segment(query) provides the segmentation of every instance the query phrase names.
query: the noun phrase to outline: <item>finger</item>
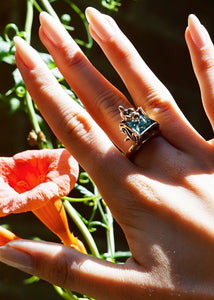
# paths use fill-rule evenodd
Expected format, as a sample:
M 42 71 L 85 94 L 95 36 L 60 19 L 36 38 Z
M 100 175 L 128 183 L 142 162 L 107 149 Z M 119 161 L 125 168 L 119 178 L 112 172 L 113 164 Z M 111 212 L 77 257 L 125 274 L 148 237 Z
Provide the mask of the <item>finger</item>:
M 97 153 L 103 154 L 111 148 L 111 143 L 107 137 L 90 117 L 83 108 L 82 108 L 66 94 L 40 57 L 38 53 L 23 40 L 20 38 L 15 38 L 16 52 L 16 62 L 28 90 L 34 100 L 47 121 L 51 126 L 56 134 L 69 150 L 75 154 L 84 165 L 90 165 L 91 156 Z
M 98 43 L 112 64 L 118 72 L 125 83 L 137 107 L 138 106 L 143 106 L 144 110 L 148 113 L 150 117 L 156 119 L 160 124 L 162 134 L 166 138 L 174 145 L 185 150 L 196 149 L 199 144 L 204 145 L 206 144 L 202 137 L 193 129 L 177 106 L 170 93 L 147 66 L 131 43 L 119 29 L 115 22 L 108 16 L 103 15 L 93 8 L 88 8 L 86 12 L 89 21 L 91 34 Z
M 126 178 L 130 172 L 135 172 L 135 166 L 126 159 L 112 144 L 108 138 L 86 111 L 68 96 L 51 73 L 36 51 L 20 38 L 15 38 L 16 52 L 16 62 L 28 90 L 44 117 L 55 134 L 81 165 L 89 174 L 93 180 L 107 203 L 119 224 L 129 217 L 131 204 L 133 197 L 131 191 L 127 190 L 127 201 L 120 202 L 118 199 L 122 194 Z
M 202 96 L 203 103 L 208 117 L 213 127 L 214 127 L 214 66 L 214 47 L 212 42 L 206 29 L 194 15 L 190 15 L 188 21 L 188 27 L 186 31 L 186 39 L 187 43 L 190 53 L 194 70 L 199 83 Z
M 113 142 L 115 144 L 126 153 L 128 146 L 124 144 L 124 138 L 120 133 L 119 127 L 120 117 L 118 107 L 119 105 L 123 105 L 127 101 L 121 92 L 120 92 L 104 78 L 88 60 L 84 55 L 76 43 L 72 39 L 63 26 L 56 20 L 48 14 L 43 12 L 40 16 L 41 27 L 40 28 L 40 38 L 54 59 L 58 67 L 73 90 L 83 103 L 90 114 L 102 128 L 106 131 Z
M 144 294 L 137 285 L 144 286 L 143 290 L 146 294 L 146 282 L 148 282 L 148 274 L 141 276 L 137 270 L 126 270 L 123 265 L 115 264 L 102 260 L 90 257 L 72 249 L 59 244 L 47 243 L 34 241 L 20 240 L 20 242 L 10 242 L 5 246 L 0 248 L 0 261 L 10 265 L 23 271 L 37 276 L 55 285 L 90 296 L 96 299 L 108 300 L 111 299 L 131 299 L 131 293 L 134 293 L 136 299 Z

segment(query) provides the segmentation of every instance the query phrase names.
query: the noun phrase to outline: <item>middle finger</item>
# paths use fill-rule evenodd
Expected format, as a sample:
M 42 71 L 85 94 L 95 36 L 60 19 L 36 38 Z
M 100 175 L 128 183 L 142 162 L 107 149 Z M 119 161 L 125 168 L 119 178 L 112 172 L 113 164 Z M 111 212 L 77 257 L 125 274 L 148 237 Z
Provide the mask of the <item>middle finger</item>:
M 130 145 L 129 143 L 124 143 L 124 136 L 120 134 L 119 127 L 120 117 L 118 108 L 119 104 L 124 106 L 124 102 L 127 102 L 127 106 L 130 106 L 125 96 L 100 74 L 92 64 L 88 60 L 77 45 L 64 28 L 63 25 L 53 18 L 48 14 L 43 12 L 40 15 L 41 28 L 40 26 L 40 38 L 52 56 L 61 72 L 70 86 L 83 103 L 90 114 L 108 135 L 113 142 L 125 153 Z
M 89 28 L 92 36 L 99 45 L 124 82 L 131 95 L 136 106 L 142 106 L 143 108 L 149 115 L 160 123 L 161 131 L 162 135 L 172 144 L 182 150 L 192 153 L 193 150 L 199 153 L 207 146 L 206 141 L 194 130 L 176 104 L 172 96 L 168 90 L 155 75 L 140 56 L 138 52 L 132 44 L 122 32 L 111 17 L 102 14 L 94 8 L 88 8 L 86 14 L 90 24 Z

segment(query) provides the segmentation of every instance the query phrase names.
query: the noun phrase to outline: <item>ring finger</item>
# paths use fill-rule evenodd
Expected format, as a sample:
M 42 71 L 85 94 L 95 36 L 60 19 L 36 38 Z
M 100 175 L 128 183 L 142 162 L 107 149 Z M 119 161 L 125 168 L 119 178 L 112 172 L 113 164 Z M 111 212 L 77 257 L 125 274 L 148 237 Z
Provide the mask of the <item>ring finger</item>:
M 180 149 L 188 152 L 197 151 L 202 152 L 199 148 L 203 148 L 207 145 L 205 140 L 194 130 L 177 106 L 173 98 L 167 89 L 153 73 L 143 60 L 130 42 L 120 30 L 114 20 L 108 16 L 102 14 L 92 8 L 88 8 L 86 14 L 89 21 L 91 34 L 98 43 L 106 55 L 125 83 L 133 99 L 136 106 L 142 106 L 143 108 L 149 115 L 160 123 L 162 135 L 172 144 Z

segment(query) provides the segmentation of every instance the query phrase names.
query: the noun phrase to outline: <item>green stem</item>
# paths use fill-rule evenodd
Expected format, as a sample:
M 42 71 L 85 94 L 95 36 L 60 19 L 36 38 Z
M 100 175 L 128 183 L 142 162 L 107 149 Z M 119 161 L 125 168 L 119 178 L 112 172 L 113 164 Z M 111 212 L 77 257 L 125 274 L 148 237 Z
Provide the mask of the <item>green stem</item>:
M 73 3 L 73 1 L 67 0 L 64 1 L 74 10 L 74 12 L 78 14 L 81 19 L 86 30 L 86 31 L 88 42 L 85 42 L 81 40 L 76 38 L 75 40 L 78 44 L 87 48 L 88 49 L 90 49 L 93 45 L 93 40 L 89 32 L 88 25 L 88 23 L 86 19 L 85 15 L 76 4 Z
M 33 20 L 33 0 L 27 0 L 27 9 L 25 25 L 26 39 L 26 40 L 30 45 L 31 40 L 31 36 Z M 28 92 L 26 94 L 26 103 L 28 110 L 30 119 L 36 133 L 38 134 L 39 130 L 40 132 L 40 127 L 37 119 L 36 116 L 32 100 Z
M 70 201 L 65 200 L 63 203 L 68 214 L 72 219 L 83 235 L 91 251 L 92 255 L 96 257 L 100 257 L 100 255 L 95 242 L 91 234 L 81 219 L 76 211 L 73 207 L 69 202 Z
M 99 200 L 97 203 L 97 205 L 99 210 L 104 223 L 105 223 L 108 228 L 108 223 L 107 218 L 104 211 L 103 212 L 103 208 Z
M 27 107 L 30 120 L 37 135 L 42 131 L 41 130 L 35 111 L 32 99 L 28 92 L 26 92 L 26 96 L 25 97 L 26 101 L 26 105 Z M 30 45 L 31 39 L 32 28 L 33 20 L 33 8 L 34 0 L 27 0 L 27 9 L 25 25 L 26 39 L 26 40 Z M 44 148 L 45 146 L 43 142 L 42 141 L 38 141 L 38 144 L 39 148 Z
M 30 120 L 37 135 L 41 130 L 37 119 L 35 112 L 33 104 L 32 99 L 27 91 L 26 96 L 26 103 L 28 110 Z
M 39 5 L 36 0 L 33 1 L 34 6 L 37 10 L 39 13 L 43 11 L 43 10 Z
M 26 39 L 26 40 L 30 45 L 31 40 L 31 36 L 33 20 L 33 0 L 27 0 L 27 9 L 25 25 Z
M 106 205 L 106 215 L 108 226 L 106 234 L 107 234 L 107 250 L 111 257 L 112 258 L 114 258 L 115 254 L 115 241 L 114 234 L 113 219 L 112 215 L 108 207 Z
M 74 294 L 70 291 L 64 290 L 62 288 L 55 285 L 53 285 L 53 286 L 55 290 L 63 299 L 68 300 L 75 300 L 80 299 L 76 297 L 78 296 L 72 295 Z
M 99 201 L 98 202 L 98 208 L 102 217 L 103 221 L 106 226 L 107 247 L 107 252 L 109 256 L 113 260 L 115 253 L 115 243 L 114 232 L 113 221 L 114 221 L 111 213 L 109 209 L 105 203 L 105 213 Z
M 97 203 L 98 203 L 100 199 L 97 199 L 97 201 L 94 201 L 93 209 L 90 217 L 88 221 L 89 226 L 91 226 L 91 222 L 93 222 L 97 209 Z
M 59 20 L 60 21 L 58 16 L 48 0 L 40 0 L 45 10 L 51 15 L 55 18 Z
M 63 197 L 62 196 L 62 200 L 66 200 L 70 202 L 85 202 L 93 200 L 97 200 L 95 199 L 100 198 L 99 194 L 98 196 L 86 197 L 82 198 L 66 197 L 67 196 Z

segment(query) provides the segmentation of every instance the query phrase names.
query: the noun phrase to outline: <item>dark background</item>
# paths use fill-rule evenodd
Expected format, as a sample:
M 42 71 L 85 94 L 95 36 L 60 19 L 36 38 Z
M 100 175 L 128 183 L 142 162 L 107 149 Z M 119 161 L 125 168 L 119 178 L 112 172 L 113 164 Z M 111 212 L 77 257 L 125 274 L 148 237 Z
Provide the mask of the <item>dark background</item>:
M 179 106 L 196 129 L 207 139 L 212 138 L 212 131 L 203 111 L 198 85 L 193 72 L 184 36 L 185 29 L 187 25 L 187 18 L 190 13 L 195 13 L 208 30 L 212 38 L 214 38 L 214 0 L 192 0 L 188 1 L 178 0 L 166 0 L 160 1 L 156 0 L 123 0 L 118 13 L 108 11 L 101 6 L 99 0 L 73 1 L 83 10 L 88 6 L 94 6 L 106 13 L 111 14 L 136 47 L 144 59 L 155 73 L 168 88 L 175 98 Z M 0 264 L 0 300 L 7 299 L 25 300 L 29 299 L 33 300 L 38 298 L 61 299 L 53 290 L 52 286 L 42 281 L 31 285 L 24 285 L 22 281 L 30 276 Z M 5 109 L 0 109 L 0 156 L 9 156 L 28 148 L 26 141 L 28 133 L 31 127 L 25 113 L 19 113 L 10 117 Z M 38 235 L 46 240 L 57 240 L 40 222 L 30 214 L 11 216 L 1 219 L 1 224 L 9 223 L 18 235 L 28 238 Z M 2 35 L 5 25 L 12 22 L 16 23 L 20 30 L 24 29 L 26 6 L 26 0 L 8 0 L 0 3 L 0 34 Z M 96 44 L 87 55 L 91 60 L 104 75 L 127 95 L 125 87 Z M 3 93 L 13 86 L 11 75 L 12 67 L 1 62 L 0 67 L 0 92 Z M 72 24 L 76 29 L 73 34 L 75 37 L 84 36 L 82 23 L 75 15 Z M 37 34 L 39 25 L 36 21 L 33 28 L 33 37 L 32 44 L 38 49 L 44 51 Z M 126 249 L 126 245 L 121 231 L 117 227 L 117 250 Z M 60 0 L 55 6 L 57 13 L 60 14 L 69 12 L 69 7 Z M 102 231 L 99 231 L 98 236 L 100 247 L 104 251 Z

